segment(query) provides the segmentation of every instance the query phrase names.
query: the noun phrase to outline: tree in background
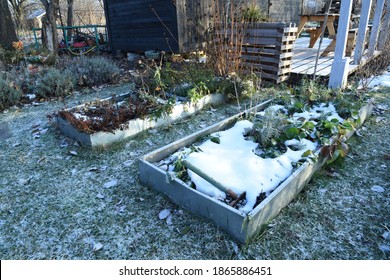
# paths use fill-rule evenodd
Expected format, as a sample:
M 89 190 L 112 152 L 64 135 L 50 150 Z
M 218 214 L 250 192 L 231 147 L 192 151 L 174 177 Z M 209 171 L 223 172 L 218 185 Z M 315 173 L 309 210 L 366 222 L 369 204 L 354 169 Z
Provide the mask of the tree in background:
M 67 0 L 67 26 L 72 26 L 73 24 L 73 8 L 74 0 Z M 69 29 L 71 30 L 68 30 L 67 39 L 69 41 L 71 40 L 72 34 L 73 29 Z
M 11 49 L 12 47 L 12 43 L 18 41 L 18 39 L 16 33 L 15 28 L 11 15 L 8 5 L 8 1 L 6 0 L 0 0 L 0 45 L 5 48 L 7 49 Z
M 9 3 L 11 8 L 12 8 L 13 16 L 15 21 L 16 29 L 19 31 L 24 29 L 25 27 L 25 22 L 26 8 L 29 3 L 28 2 L 30 1 L 26 0 L 8 0 Z
M 49 52 L 56 56 L 58 49 L 58 42 L 57 25 L 56 21 L 58 13 L 59 4 L 59 0 L 41 0 L 41 1 L 45 8 L 46 14 L 42 20 L 42 36 L 43 46 L 47 48 Z
M 16 26 L 16 30 L 19 32 L 24 31 L 28 28 L 27 19 L 28 16 L 33 13 L 33 11 L 39 8 L 41 8 L 40 3 L 40 1 L 36 0 L 8 0 L 11 10 L 12 15 Z

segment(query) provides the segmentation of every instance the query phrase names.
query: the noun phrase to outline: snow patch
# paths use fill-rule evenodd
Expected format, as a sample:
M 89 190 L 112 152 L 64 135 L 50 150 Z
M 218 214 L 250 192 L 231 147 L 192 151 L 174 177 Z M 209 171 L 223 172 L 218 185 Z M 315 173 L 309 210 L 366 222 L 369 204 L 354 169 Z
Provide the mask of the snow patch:
M 264 191 L 267 195 L 272 191 L 282 182 L 291 175 L 293 168 L 292 163 L 301 159 L 304 152 L 308 150 L 316 150 L 317 144 L 305 139 L 285 141 L 287 146 L 298 146 L 298 150 L 295 151 L 289 148 L 284 154 L 276 158 L 262 158 L 256 155 L 254 151 L 259 144 L 245 139 L 244 135 L 246 131 L 252 128 L 253 124 L 247 120 L 238 121 L 232 128 L 212 135 L 220 138 L 220 144 L 208 140 L 199 146 L 201 152 L 196 152 L 189 154 L 186 160 L 193 165 L 201 170 L 207 175 L 213 178 L 222 185 L 238 194 L 240 194 L 246 191 L 246 204 L 239 210 L 245 213 L 251 212 L 255 204 L 257 196 Z M 218 189 L 199 176 L 190 171 L 189 175 L 199 191 L 216 198 L 224 198 L 226 195 Z
M 344 120 L 338 114 L 335 107 L 332 103 L 328 103 L 327 107 L 325 103 L 321 103 L 320 105 L 315 106 L 309 111 L 305 111 L 301 113 L 294 113 L 292 117 L 294 120 L 298 120 L 302 118 L 307 120 L 320 118 L 323 115 L 327 115 L 326 119 L 329 121 L 333 120 L 331 119 L 337 119 L 341 124 Z
M 390 87 L 390 66 L 389 69 L 383 75 L 373 78 L 369 85 L 369 88 L 372 89 L 378 89 L 381 87 Z

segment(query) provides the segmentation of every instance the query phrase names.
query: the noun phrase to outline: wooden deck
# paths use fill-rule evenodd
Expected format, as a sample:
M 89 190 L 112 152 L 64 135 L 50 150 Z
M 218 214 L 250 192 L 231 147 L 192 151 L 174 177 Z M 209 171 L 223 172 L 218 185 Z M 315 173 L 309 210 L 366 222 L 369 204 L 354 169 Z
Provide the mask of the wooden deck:
M 296 40 L 294 45 L 291 69 L 291 74 L 302 75 L 313 75 L 314 71 L 317 53 L 319 45 L 319 39 L 316 43 L 313 48 L 308 48 L 309 44 L 310 38 L 306 37 L 301 37 Z M 330 53 L 327 57 L 319 57 L 317 68 L 316 75 L 326 77 L 330 75 L 332 65 L 334 57 L 334 53 Z M 330 44 L 331 40 L 324 37 L 321 47 L 321 53 Z M 349 68 L 349 74 L 353 73 L 357 68 L 357 66 L 351 64 Z

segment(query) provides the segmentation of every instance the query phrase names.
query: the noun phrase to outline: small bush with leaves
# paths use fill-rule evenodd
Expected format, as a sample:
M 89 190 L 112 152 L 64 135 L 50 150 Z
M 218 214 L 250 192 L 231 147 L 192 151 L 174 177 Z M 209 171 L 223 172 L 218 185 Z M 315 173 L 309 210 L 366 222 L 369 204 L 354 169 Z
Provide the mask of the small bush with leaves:
M 22 93 L 13 80 L 11 80 L 9 76 L 0 73 L 0 110 L 3 110 L 18 103 L 21 97 Z
M 23 60 L 24 56 L 23 45 L 21 42 L 14 42 L 13 44 L 13 48 L 11 49 L 5 49 L 0 46 L 0 60 L 5 64 L 11 64 L 15 65 L 19 63 Z
M 307 79 L 303 79 L 302 82 L 301 86 L 297 89 L 295 93 L 298 95 L 298 99 L 310 105 L 315 103 L 316 102 L 324 102 L 328 101 L 332 98 L 331 91 L 326 87 L 315 81 Z
M 251 136 L 253 136 L 255 141 L 261 145 L 261 147 L 266 148 L 276 143 L 280 135 L 282 135 L 288 123 L 286 116 L 274 110 L 266 110 L 263 115 L 260 116 L 255 120 L 254 125 L 250 133 Z
M 269 20 L 266 11 L 264 11 L 256 1 L 252 1 L 252 3 L 247 4 L 244 8 L 242 12 L 242 20 L 245 22 L 268 22 Z
M 101 85 L 107 83 L 114 83 L 118 82 L 120 69 L 111 61 L 108 59 L 100 57 L 96 57 L 90 58 L 84 57 L 72 60 L 69 68 L 75 75 L 77 79 L 77 84 L 81 86 L 92 86 Z
M 39 78 L 36 81 L 35 89 L 35 93 L 39 96 L 43 98 L 57 97 L 61 97 L 69 95 L 72 93 L 75 87 L 75 80 L 73 75 L 70 70 L 64 70 L 62 71 L 54 68 L 50 68 L 41 74 Z

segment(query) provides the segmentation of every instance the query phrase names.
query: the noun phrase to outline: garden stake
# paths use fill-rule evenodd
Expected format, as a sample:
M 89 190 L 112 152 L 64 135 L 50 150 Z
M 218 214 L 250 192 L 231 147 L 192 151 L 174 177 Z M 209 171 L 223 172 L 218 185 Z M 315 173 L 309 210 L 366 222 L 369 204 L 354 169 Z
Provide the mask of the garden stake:
M 244 192 L 239 195 L 238 195 L 233 191 L 211 177 L 206 174 L 198 168 L 193 165 L 186 160 L 183 160 L 183 162 L 184 166 L 192 171 L 217 188 L 232 197 L 234 200 L 231 202 L 232 206 L 236 205 L 241 199 L 245 198 L 246 194 L 246 192 Z

